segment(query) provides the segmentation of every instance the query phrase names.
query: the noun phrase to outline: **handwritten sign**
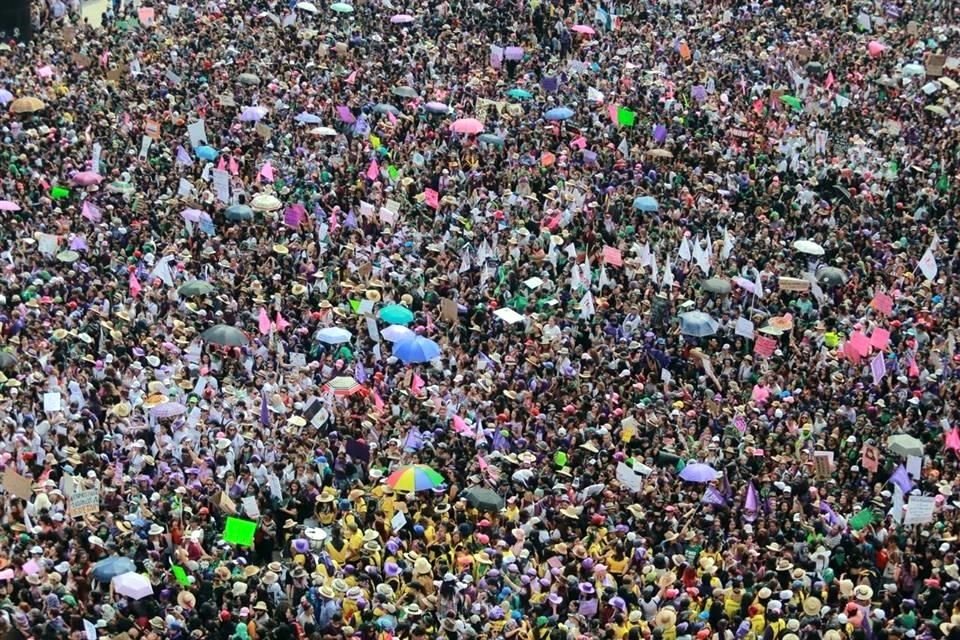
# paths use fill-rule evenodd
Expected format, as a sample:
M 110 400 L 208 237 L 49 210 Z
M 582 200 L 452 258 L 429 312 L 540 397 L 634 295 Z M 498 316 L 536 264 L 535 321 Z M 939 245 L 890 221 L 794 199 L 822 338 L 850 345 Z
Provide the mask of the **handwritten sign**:
M 610 246 L 603 246 L 603 258 L 606 264 L 618 267 L 622 266 L 623 262 L 621 252 L 618 248 Z
M 877 447 L 870 445 L 865 445 L 863 448 L 861 460 L 861 466 L 874 474 L 878 471 L 880 455 L 879 449 Z
M 157 120 L 148 119 L 145 123 L 144 127 L 144 131 L 146 135 L 155 140 L 159 139 L 161 132 L 160 128 L 160 124 Z
M 924 524 L 932 522 L 936 504 L 934 496 L 917 496 L 915 495 L 910 497 L 906 507 L 906 514 L 903 521 L 904 525 Z
M 100 498 L 98 489 L 75 491 L 69 500 L 68 509 L 69 516 L 78 517 L 98 513 L 100 510 Z
M 871 307 L 886 316 L 888 316 L 892 313 L 893 307 L 893 300 L 889 295 L 883 292 L 878 292 L 870 303 Z
M 771 357 L 776 349 L 777 343 L 775 339 L 764 336 L 757 336 L 755 342 L 754 353 L 761 357 L 767 358 Z
M 29 500 L 32 496 L 32 485 L 30 479 L 19 474 L 9 466 L 5 471 L 3 477 L 3 488 L 12 495 L 25 500 Z

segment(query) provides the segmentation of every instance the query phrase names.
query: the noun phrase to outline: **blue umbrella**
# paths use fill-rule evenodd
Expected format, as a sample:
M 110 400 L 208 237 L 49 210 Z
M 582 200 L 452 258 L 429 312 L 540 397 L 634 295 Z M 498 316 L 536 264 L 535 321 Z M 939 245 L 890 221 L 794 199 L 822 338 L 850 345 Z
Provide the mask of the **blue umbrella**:
M 499 146 L 503 145 L 505 141 L 503 137 L 487 133 L 485 133 L 478 136 L 478 140 L 485 143 L 492 144 Z
M 659 208 L 657 200 L 651 196 L 639 196 L 633 200 L 633 207 L 638 210 L 644 212 L 657 212 Z
M 296 121 L 302 124 L 312 125 L 321 123 L 321 118 L 317 115 L 307 112 L 302 112 L 295 117 Z
M 116 556 L 112 556 L 96 563 L 93 568 L 93 576 L 96 581 L 103 583 L 108 583 L 116 576 L 126 573 L 136 571 L 136 566 L 134 562 L 126 557 Z
M 225 215 L 228 220 L 235 221 L 245 221 L 252 220 L 254 216 L 253 210 L 248 205 L 237 204 L 236 205 L 232 205 L 225 210 Z
M 679 315 L 680 323 L 680 332 L 684 335 L 696 337 L 704 337 L 712 335 L 716 333 L 719 327 L 719 323 L 708 314 L 700 311 L 691 311 Z
M 432 340 L 419 336 L 412 339 L 400 342 L 395 344 L 392 350 L 392 354 L 406 364 L 428 362 L 439 356 L 441 352 L 439 345 Z
M 203 160 L 212 161 L 216 159 L 219 154 L 217 150 L 207 145 L 202 145 L 195 148 L 195 152 L 198 158 Z
M 557 107 L 547 111 L 544 115 L 544 119 L 551 121 L 562 121 L 570 118 L 574 115 L 574 111 L 567 107 Z
M 691 462 L 684 467 L 679 474 L 681 478 L 688 482 L 703 483 L 708 483 L 717 479 L 718 472 L 713 468 L 707 464 L 696 462 Z

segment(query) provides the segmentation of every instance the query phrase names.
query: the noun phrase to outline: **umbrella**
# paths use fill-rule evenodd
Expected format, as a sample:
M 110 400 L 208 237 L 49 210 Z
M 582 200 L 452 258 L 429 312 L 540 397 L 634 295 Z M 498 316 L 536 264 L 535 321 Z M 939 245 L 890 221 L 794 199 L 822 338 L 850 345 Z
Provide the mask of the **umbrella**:
M 912 456 L 922 457 L 924 453 L 923 443 L 915 437 L 905 433 L 901 433 L 890 436 L 887 442 L 887 446 L 890 451 L 905 457 Z
M 259 76 L 255 74 L 251 73 L 242 73 L 237 76 L 238 82 L 248 85 L 258 85 L 261 81 Z
M 0 211 L 6 211 L 13 212 L 21 210 L 21 207 L 17 204 L 11 201 L 7 200 L 0 200 Z
M 330 8 L 337 13 L 352 13 L 354 10 L 352 6 L 346 3 L 342 2 L 337 2 L 332 4 Z
M 209 343 L 225 346 L 243 346 L 249 344 L 249 338 L 241 329 L 231 326 L 223 324 L 217 324 L 207 329 L 201 334 L 201 338 L 205 341 Z
M 430 101 L 425 104 L 424 108 L 427 112 L 435 114 L 444 114 L 449 112 L 450 110 L 449 106 L 444 103 L 437 101 Z
M 671 159 L 675 156 L 671 152 L 665 149 L 659 148 L 649 150 L 645 154 L 653 157 Z
M 679 474 L 682 479 L 689 482 L 702 483 L 708 483 L 717 479 L 718 472 L 710 466 L 703 463 L 694 462 L 686 465 Z
M 318 8 L 312 3 L 303 1 L 296 3 L 295 7 L 304 11 L 315 14 L 319 12 Z
M 638 210 L 644 212 L 657 212 L 659 208 L 658 201 L 653 196 L 639 196 L 633 200 L 633 207 Z
M 232 205 L 225 210 L 225 216 L 228 220 L 235 221 L 245 221 L 252 220 L 254 216 L 254 212 L 249 206 L 240 204 Z
M 716 277 L 707 279 L 701 281 L 701 288 L 705 291 L 718 294 L 726 294 L 730 292 L 732 287 L 731 281 L 725 278 Z
M 177 402 L 169 402 L 169 401 L 151 408 L 150 411 L 153 416 L 161 419 L 179 416 L 185 414 L 188 410 L 186 406 Z
M 399 468 L 387 477 L 386 484 L 396 491 L 407 493 L 434 489 L 445 482 L 444 478 L 429 466 L 417 464 Z
M 263 211 L 274 211 L 279 210 L 282 206 L 281 201 L 272 194 L 261 193 L 254 196 L 251 201 L 251 206 L 254 210 Z
M 588 35 L 593 35 L 597 32 L 593 28 L 587 25 L 580 24 L 576 24 L 572 26 L 571 25 L 570 30 L 577 33 Z
M 13 95 L 10 91 L 5 89 L 0 89 L 0 105 L 5 106 L 15 99 Z
M 484 128 L 483 123 L 476 119 L 472 118 L 462 118 L 454 121 L 451 125 L 451 130 L 457 133 L 466 134 L 478 134 L 482 132 Z
M 504 499 L 494 491 L 488 488 L 478 486 L 474 486 L 465 490 L 461 495 L 471 505 L 483 511 L 498 511 L 504 507 L 505 503 Z
M 386 103 L 378 103 L 373 108 L 373 112 L 381 114 L 391 113 L 396 116 L 402 112 L 398 108 L 390 104 Z
M 206 145 L 200 145 L 194 149 L 196 156 L 202 160 L 213 161 L 218 157 L 219 153 L 217 150 L 210 146 Z
M 567 107 L 557 107 L 549 110 L 544 114 L 544 118 L 549 121 L 563 121 L 569 119 L 574 115 L 574 111 Z
M 391 304 L 382 308 L 378 314 L 380 319 L 390 324 L 406 325 L 412 322 L 414 318 L 413 313 L 405 307 L 395 304 Z
M 789 94 L 785 94 L 780 96 L 780 100 L 784 103 L 790 106 L 799 111 L 803 111 L 803 102 L 798 98 Z
M 837 267 L 827 266 L 818 270 L 816 274 L 817 282 L 824 285 L 833 287 L 843 285 L 847 279 L 845 272 Z
M 112 182 L 107 186 L 107 190 L 113 193 L 130 194 L 135 191 L 135 186 L 130 182 L 120 180 Z
M 809 240 L 797 240 L 792 244 L 795 250 L 801 253 L 817 256 L 823 256 L 825 252 L 824 248 L 817 243 Z
M 439 357 L 441 350 L 438 344 L 434 341 L 430 339 L 418 336 L 412 339 L 395 343 L 391 353 L 405 364 L 418 363 L 424 363 Z
M 530 99 L 534 96 L 532 93 L 524 89 L 516 87 L 511 89 L 507 91 L 507 95 L 512 98 L 519 100 L 525 100 Z
M 323 387 L 324 391 L 332 391 L 335 396 L 344 397 L 350 396 L 364 389 L 352 376 L 337 376 L 326 383 Z
M 58 261 L 66 263 L 71 263 L 75 262 L 79 259 L 79 255 L 76 251 L 72 250 L 65 250 L 57 253 L 56 257 Z
M 135 572 L 136 568 L 135 562 L 126 557 L 116 556 L 111 556 L 96 563 L 93 567 L 92 573 L 94 580 L 102 583 L 106 583 L 110 581 L 115 577 L 130 572 Z
M 391 89 L 391 93 L 396 96 L 400 97 L 409 98 L 417 98 L 418 94 L 416 90 L 411 87 L 405 86 L 398 86 Z
M 12 353 L 8 351 L 0 351 L 0 369 L 4 370 L 8 370 L 17 364 L 17 357 Z
M 313 125 L 320 124 L 321 119 L 318 115 L 307 112 L 302 112 L 295 117 L 295 121 L 302 124 L 308 124 Z
M 310 130 L 309 133 L 315 136 L 326 137 L 337 136 L 337 131 L 329 127 L 321 126 Z
M 338 344 L 350 342 L 353 338 L 351 332 L 345 329 L 337 327 L 327 327 L 320 330 L 317 335 L 317 339 L 321 342 L 328 344 Z
M 187 208 L 189 209 L 182 210 L 180 214 L 183 219 L 188 222 L 195 223 L 201 222 L 206 214 L 202 211 L 197 209 Z
M 149 579 L 142 575 L 131 571 L 115 576 L 112 581 L 114 592 L 120 595 L 126 596 L 135 600 L 139 600 L 147 597 L 153 595 L 153 588 Z
M 185 297 L 199 297 L 207 295 L 215 291 L 215 288 L 208 282 L 201 280 L 192 280 L 179 287 L 177 291 L 180 296 Z
M 708 314 L 700 311 L 690 311 L 679 315 L 681 334 L 696 337 L 703 337 L 713 335 L 719 329 L 719 323 Z
M 73 184 L 81 186 L 89 186 L 99 184 L 103 179 L 103 177 L 92 171 L 82 171 L 74 174 L 71 178 Z
M 43 101 L 35 97 L 25 97 L 14 100 L 10 105 L 10 111 L 20 114 L 27 113 L 33 113 L 44 109 L 46 105 Z
M 477 137 L 480 142 L 502 146 L 506 140 L 502 136 L 486 133 L 484 133 Z
M 902 76 L 907 77 L 923 77 L 927 74 L 924 65 L 913 63 L 903 64 L 900 70 Z
M 394 24 L 405 24 L 410 23 L 415 21 L 415 17 L 411 15 L 407 14 L 396 14 L 390 18 L 390 22 Z
M 934 113 L 943 117 L 947 117 L 948 113 L 942 106 L 938 105 L 928 105 L 923 108 L 930 112 Z
M 811 61 L 805 65 L 805 69 L 811 73 L 815 74 L 819 74 L 823 71 L 823 67 L 822 63 L 815 61 Z
M 267 115 L 268 109 L 261 106 L 245 106 L 238 119 L 242 122 L 257 122 Z
M 379 333 L 388 341 L 396 343 L 414 339 L 417 335 L 414 331 L 400 324 L 394 324 L 387 327 Z

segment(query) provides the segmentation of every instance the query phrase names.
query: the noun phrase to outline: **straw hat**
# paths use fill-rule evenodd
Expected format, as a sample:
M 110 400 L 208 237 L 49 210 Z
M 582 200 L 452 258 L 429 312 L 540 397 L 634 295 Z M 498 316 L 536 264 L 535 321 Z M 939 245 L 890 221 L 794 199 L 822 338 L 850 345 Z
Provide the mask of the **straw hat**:
M 856 600 L 867 603 L 871 602 L 874 594 L 873 590 L 869 585 L 862 584 L 855 587 L 853 591 L 853 596 Z
M 655 625 L 659 627 L 670 627 L 675 625 L 677 618 L 676 612 L 670 607 L 659 610 L 655 617 Z
M 382 296 L 380 292 L 374 289 L 367 289 L 365 292 L 366 299 L 375 302 L 379 302 L 382 300 Z
M 177 597 L 177 601 L 180 606 L 185 608 L 192 609 L 196 607 L 196 597 L 191 593 L 187 591 L 181 591 Z
M 815 616 L 819 616 L 822 605 L 821 599 L 811 596 L 805 599 L 802 606 L 804 614 L 811 617 Z

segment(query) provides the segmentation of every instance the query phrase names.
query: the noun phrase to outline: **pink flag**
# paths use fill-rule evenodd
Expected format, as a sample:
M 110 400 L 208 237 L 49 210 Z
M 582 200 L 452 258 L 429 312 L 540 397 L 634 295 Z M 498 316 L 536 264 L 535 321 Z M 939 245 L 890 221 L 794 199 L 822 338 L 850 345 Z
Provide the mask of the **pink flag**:
M 259 311 L 258 323 L 258 327 L 261 334 L 265 335 L 269 334 L 271 326 L 270 320 L 267 312 L 265 308 L 261 307 Z
M 383 401 L 378 392 L 374 389 L 373 394 L 374 405 L 377 413 L 381 413 L 384 409 L 385 406 Z
M 391 112 L 387 112 L 388 119 L 392 125 L 397 123 L 397 119 L 395 115 Z
M 411 390 L 415 396 L 418 396 L 423 389 L 425 385 L 424 380 L 415 372 L 412 377 L 410 386 Z
M 234 176 L 238 175 L 239 171 L 238 163 L 235 158 L 231 156 L 229 160 L 229 172 Z
M 335 232 L 339 227 L 340 225 L 337 214 L 337 209 L 335 208 L 331 210 L 329 219 L 330 219 L 329 227 L 331 233 Z
M 615 104 L 610 104 L 607 109 L 609 117 L 614 124 L 619 124 L 618 115 L 619 105 Z
M 289 327 L 290 323 L 283 318 L 281 314 L 277 312 L 275 321 L 276 327 L 278 331 L 282 331 Z
M 427 331 L 431 333 L 435 330 L 435 326 L 432 320 L 431 314 L 429 312 L 425 312 L 426 323 L 426 327 Z
M 141 291 L 142 291 L 142 287 L 137 278 L 135 273 L 131 272 L 129 279 L 129 287 L 130 293 L 132 297 L 138 297 Z
M 366 172 L 366 176 L 370 181 L 376 181 L 379 177 L 380 173 L 380 169 L 376 159 L 372 159 L 370 163 Z
M 479 467 L 481 471 L 484 471 L 489 467 L 489 463 L 485 460 L 483 456 L 478 454 L 477 458 Z
M 908 368 L 908 375 L 911 377 L 919 377 L 919 369 L 917 364 L 915 358 L 911 356 Z
M 274 169 L 269 161 L 266 161 L 259 171 L 259 175 L 263 177 L 266 181 L 274 181 Z
M 454 415 L 452 419 L 452 423 L 454 431 L 458 433 L 462 433 L 468 429 L 468 427 L 464 419 L 458 415 Z
M 424 190 L 424 202 L 432 208 L 437 209 L 439 208 L 439 193 L 433 189 L 428 188 Z
M 354 84 L 356 81 L 357 72 L 355 69 L 354 71 L 350 73 L 346 80 L 347 84 Z
M 218 170 L 222 171 L 226 170 L 226 160 L 225 156 L 220 156 L 217 167 Z
M 832 71 L 828 72 L 828 73 L 824 83 L 825 88 L 830 89 L 835 83 L 835 79 Z
M 945 449 L 960 452 L 960 431 L 956 426 L 946 435 L 945 442 Z
M 81 215 L 90 222 L 97 223 L 102 219 L 101 213 L 97 207 L 88 201 L 84 201 Z

